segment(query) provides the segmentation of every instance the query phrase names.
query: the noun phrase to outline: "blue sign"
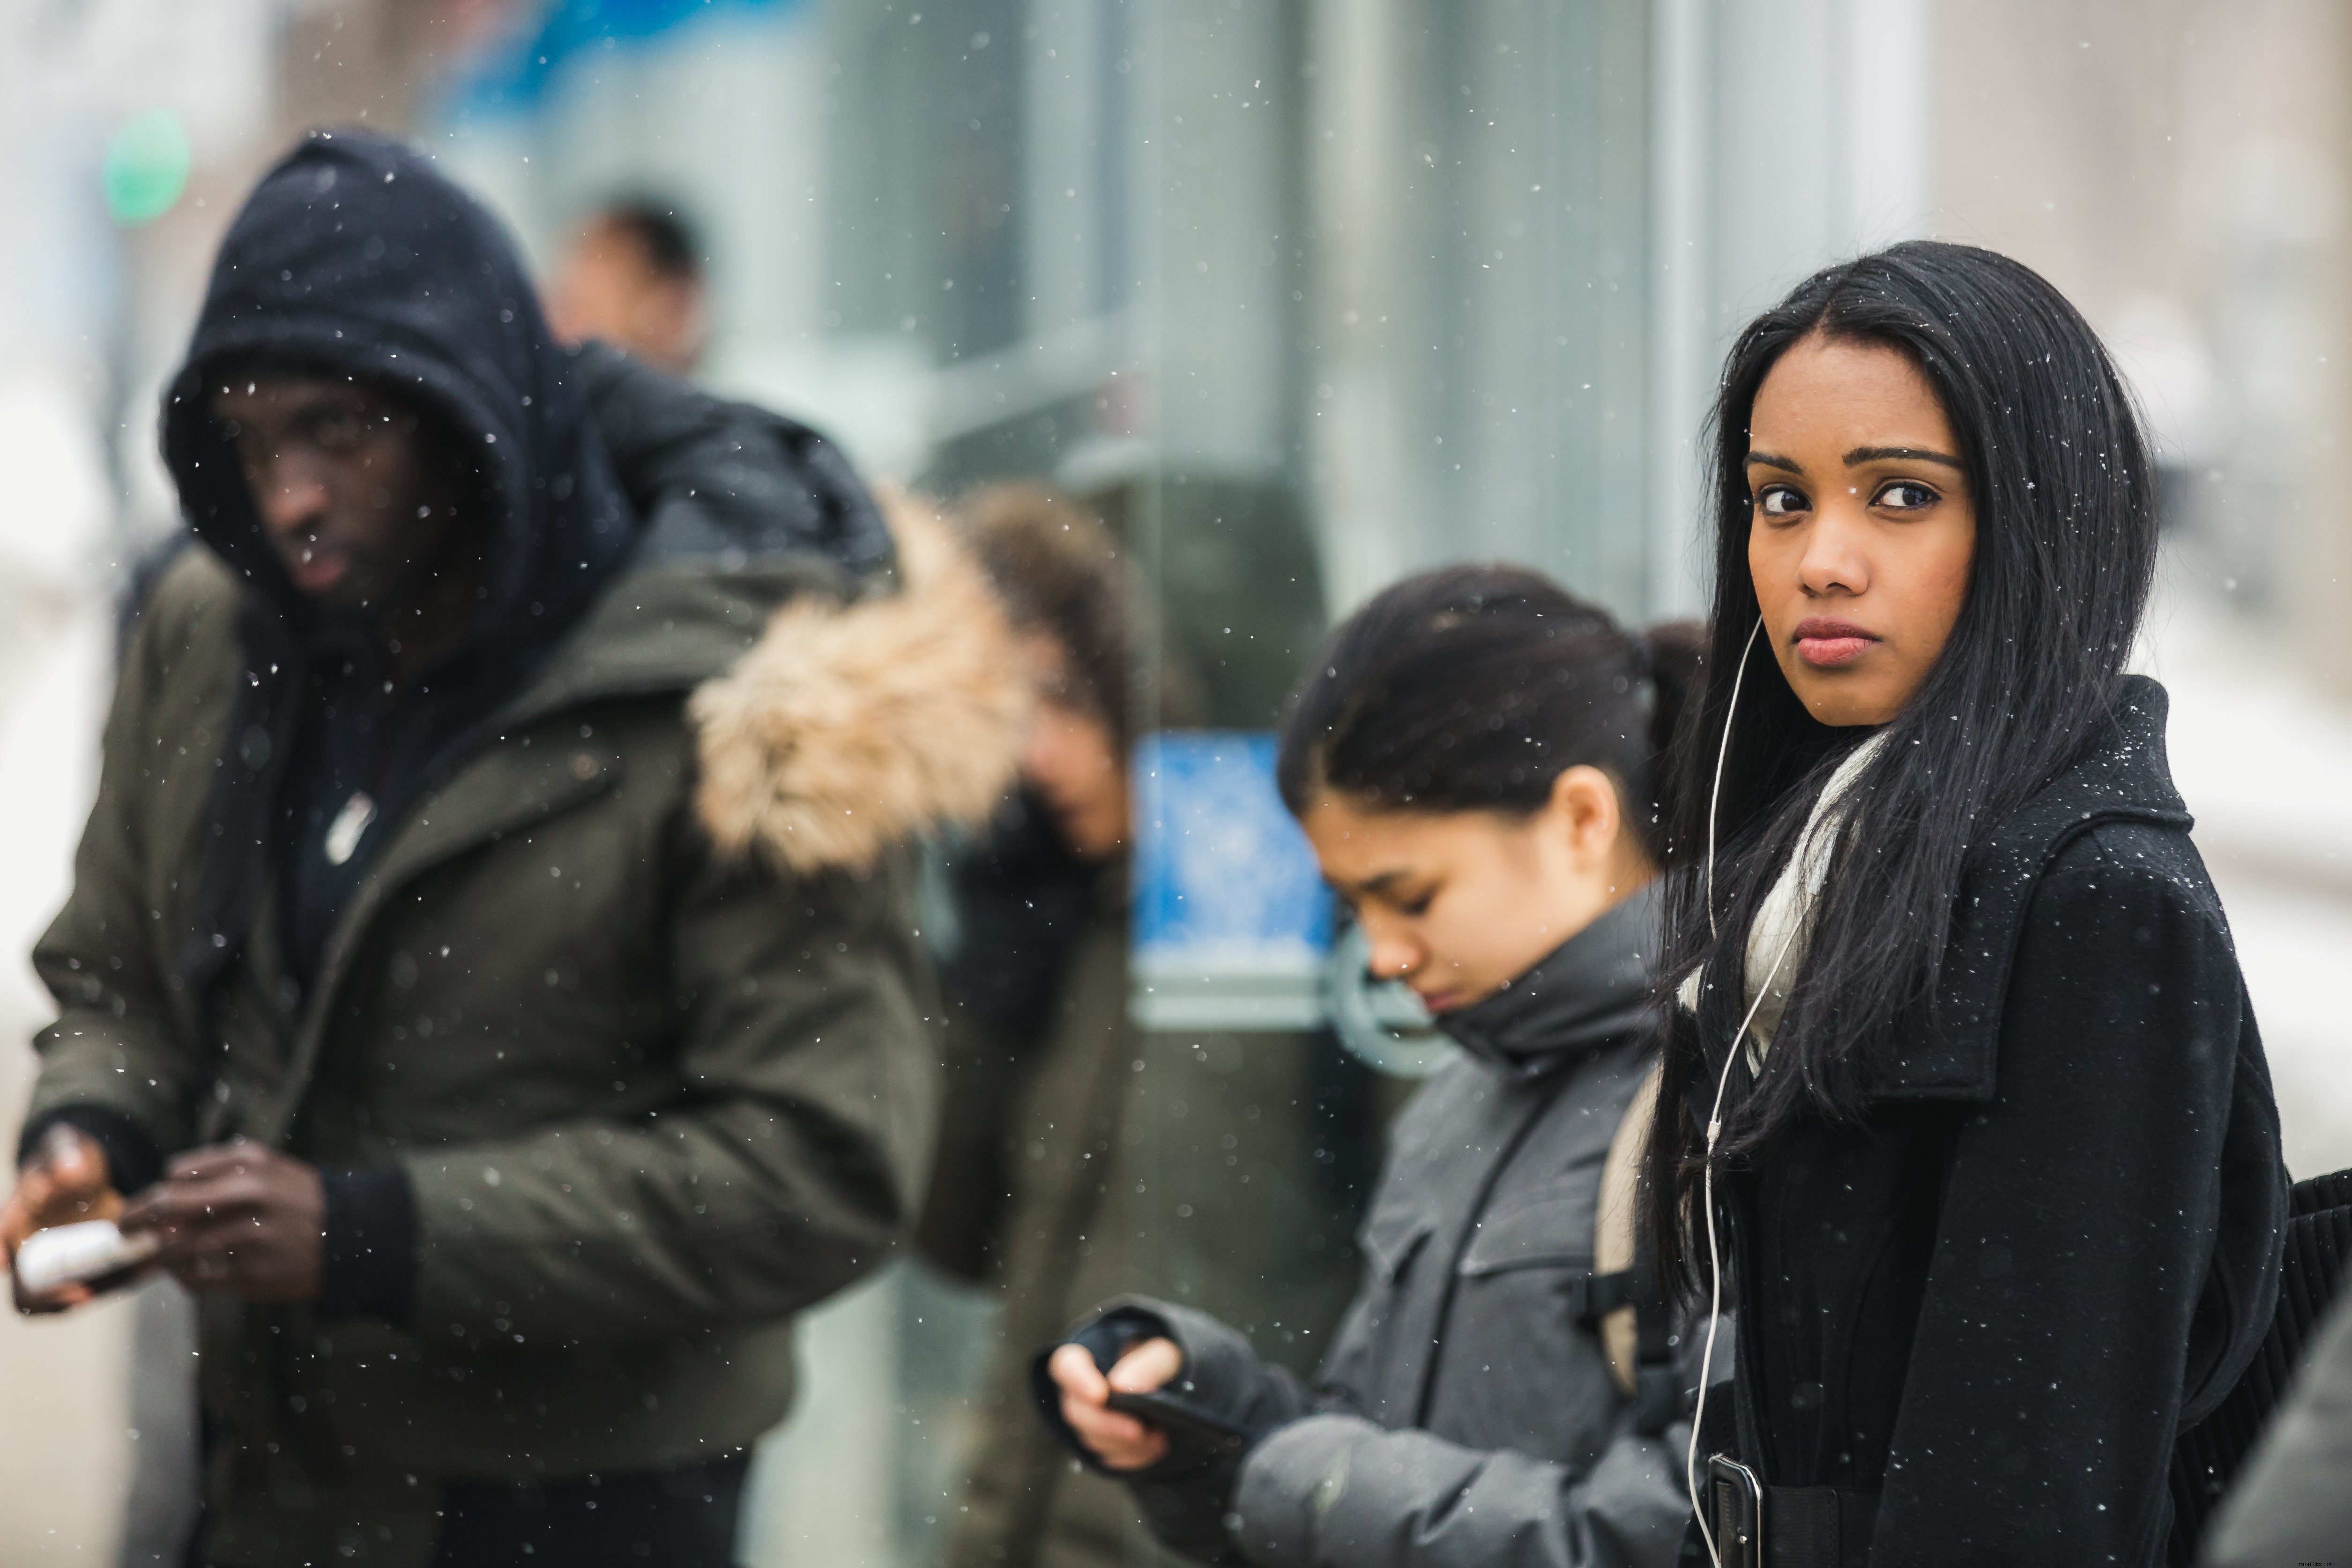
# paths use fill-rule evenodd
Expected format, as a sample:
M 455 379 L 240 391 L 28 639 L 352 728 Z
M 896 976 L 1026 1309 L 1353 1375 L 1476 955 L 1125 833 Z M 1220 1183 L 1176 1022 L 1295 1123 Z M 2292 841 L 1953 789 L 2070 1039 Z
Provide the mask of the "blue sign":
M 1163 732 L 1141 742 L 1134 758 L 1138 822 L 1134 857 L 1135 1015 L 1149 1027 L 1305 1028 L 1320 1020 L 1318 978 L 1332 936 L 1332 904 L 1309 845 L 1280 800 L 1275 782 L 1276 739 L 1257 731 Z
M 534 26 L 492 48 L 471 65 L 459 95 L 466 110 L 485 115 L 527 112 L 541 104 L 553 77 L 572 58 L 618 47 L 638 46 L 717 16 L 756 15 L 778 16 L 802 9 L 808 0 L 553 0 Z

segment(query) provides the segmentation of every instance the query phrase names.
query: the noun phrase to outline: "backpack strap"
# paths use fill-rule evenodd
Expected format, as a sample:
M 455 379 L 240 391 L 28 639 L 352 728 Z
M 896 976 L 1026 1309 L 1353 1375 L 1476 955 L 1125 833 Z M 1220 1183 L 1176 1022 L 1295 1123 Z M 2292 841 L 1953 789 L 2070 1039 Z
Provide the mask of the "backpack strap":
M 1681 1411 L 1679 1379 L 1673 1354 L 1672 1312 L 1641 1242 L 1638 1218 L 1641 1167 L 1654 1113 L 1662 1070 L 1654 1063 L 1635 1091 L 1612 1140 L 1595 1207 L 1594 1271 L 1587 1285 L 1578 1322 L 1599 1334 L 1620 1391 L 1635 1404 L 1635 1429 L 1647 1437 L 1660 1435 Z
M 1633 1268 L 1590 1277 L 1579 1324 L 1607 1338 L 1607 1319 L 1618 1312 L 1630 1313 L 1634 1343 L 1630 1368 L 1619 1362 L 1614 1346 L 1610 1347 L 1612 1376 L 1635 1405 L 1634 1430 L 1644 1436 L 1658 1437 L 1681 1413 L 1680 1379 L 1675 1359 L 1670 1305 L 1654 1285 L 1654 1271 L 1645 1254 Z

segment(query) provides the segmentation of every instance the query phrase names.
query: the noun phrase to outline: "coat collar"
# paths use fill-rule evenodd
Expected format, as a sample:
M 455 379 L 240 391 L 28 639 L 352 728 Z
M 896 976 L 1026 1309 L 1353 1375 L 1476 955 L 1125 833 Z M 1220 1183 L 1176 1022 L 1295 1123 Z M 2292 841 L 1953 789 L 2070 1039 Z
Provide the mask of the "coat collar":
M 2044 868 L 2078 835 L 2103 823 L 2135 821 L 2187 831 L 2192 821 L 2171 779 L 2164 741 L 2168 699 L 2160 684 L 2135 674 L 2119 683 L 2113 716 L 2091 737 L 2075 760 L 1972 850 L 1963 873 L 1942 972 L 1931 1009 L 1923 1007 L 1896 1033 L 1897 1049 L 1874 1096 L 1883 1101 L 1988 1101 L 1994 1093 L 1999 1037 L 2015 952 Z
M 1652 1019 L 1661 926 L 1658 894 L 1652 883 L 1608 910 L 1493 996 L 1438 1019 L 1438 1028 L 1486 1064 L 1514 1077 L 1533 1077 L 1554 1070 L 1644 1027 Z
M 383 849 L 330 934 L 300 1026 L 296 1095 L 334 999 L 386 902 L 425 872 L 482 843 L 623 786 L 623 758 L 604 742 L 573 731 L 573 711 L 603 699 L 677 695 L 693 731 L 696 817 L 721 858 L 760 856 L 788 875 L 864 874 L 889 847 L 951 823 L 982 821 L 1013 776 L 1027 706 L 1011 633 L 978 569 L 940 525 L 906 502 L 892 503 L 902 553 L 889 591 L 853 582 L 821 561 L 782 556 L 736 562 L 645 561 L 618 576 L 518 697 L 486 722 L 483 740 L 432 776 L 390 826 Z M 252 936 L 262 876 L 243 887 L 204 888 L 181 955 L 183 988 L 203 997 Z M 295 712 L 282 701 L 236 735 L 222 765 L 253 773 L 291 753 Z M 252 820 L 215 833 L 242 850 L 206 863 L 241 873 L 267 864 L 267 823 L 257 806 Z M 251 627 L 241 632 L 240 664 L 251 664 L 255 644 Z M 223 569 L 220 583 L 236 603 L 251 602 Z

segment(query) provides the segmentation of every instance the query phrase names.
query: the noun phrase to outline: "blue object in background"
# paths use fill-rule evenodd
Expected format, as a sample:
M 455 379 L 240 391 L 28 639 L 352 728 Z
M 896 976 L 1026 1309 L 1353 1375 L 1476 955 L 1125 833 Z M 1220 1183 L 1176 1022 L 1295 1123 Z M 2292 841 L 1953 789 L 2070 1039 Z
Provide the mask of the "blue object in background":
M 1294 1029 L 1313 1027 L 1322 1019 L 1318 977 L 1332 936 L 1332 903 L 1308 843 L 1280 800 L 1275 782 L 1276 739 L 1263 731 L 1165 732 L 1144 739 L 1136 751 L 1137 832 L 1133 861 L 1134 1017 L 1151 1028 Z
M 527 113 L 539 106 L 553 78 L 572 59 L 596 50 L 640 44 L 721 16 L 778 16 L 801 10 L 808 0 L 555 0 L 541 15 L 536 26 L 508 40 L 471 65 L 457 98 L 460 111 L 488 116 Z

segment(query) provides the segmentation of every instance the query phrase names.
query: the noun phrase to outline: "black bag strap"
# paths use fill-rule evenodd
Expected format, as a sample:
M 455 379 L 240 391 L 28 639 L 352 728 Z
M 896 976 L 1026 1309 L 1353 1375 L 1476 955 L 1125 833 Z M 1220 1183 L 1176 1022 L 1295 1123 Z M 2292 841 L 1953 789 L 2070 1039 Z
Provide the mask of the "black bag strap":
M 2202 1534 L 2292 1385 L 2309 1343 L 2315 1338 L 2340 1292 L 2348 1262 L 2352 1262 L 2352 1169 L 2299 1182 L 2291 1191 L 2281 1286 L 2272 1324 L 2243 1375 L 2210 1416 L 2176 1437 L 2168 1479 L 2175 1517 L 2166 1553 L 2168 1568 L 2190 1568 Z
M 1764 1568 L 1860 1568 L 1869 1558 L 1880 1496 L 1879 1492 L 1831 1487 L 1766 1487 L 1763 1514 Z
M 1644 1242 L 1637 1238 L 1634 1268 L 1588 1277 L 1576 1321 L 1588 1332 L 1598 1334 L 1602 1318 L 1628 1305 L 1635 1312 L 1636 1343 L 1633 1430 L 1645 1437 L 1658 1437 L 1684 1413 L 1680 1379 L 1675 1359 L 1672 1305 L 1654 1283 Z
M 1596 1332 L 1601 1319 L 1618 1309 L 1631 1305 L 1639 1309 L 1638 1269 L 1629 1269 L 1604 1274 L 1598 1273 L 1589 1276 L 1583 1293 L 1583 1304 L 1577 1314 L 1580 1326 Z

